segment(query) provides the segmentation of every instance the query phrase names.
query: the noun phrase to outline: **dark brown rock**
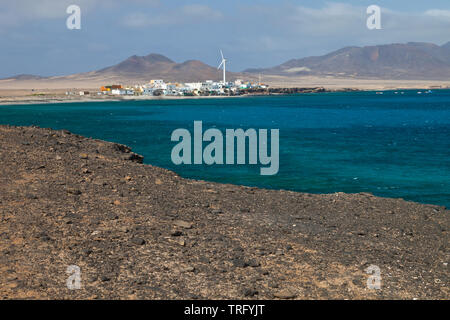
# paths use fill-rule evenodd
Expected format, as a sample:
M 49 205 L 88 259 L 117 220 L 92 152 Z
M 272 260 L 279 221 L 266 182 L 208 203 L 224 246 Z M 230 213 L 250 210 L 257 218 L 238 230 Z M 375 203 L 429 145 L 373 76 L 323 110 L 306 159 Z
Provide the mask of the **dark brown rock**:
M 193 299 L 234 299 L 248 298 L 269 299 L 449 299 L 448 276 L 449 211 L 437 206 L 419 204 L 398 199 L 381 198 L 366 194 L 329 194 L 321 195 L 252 188 L 185 179 L 168 170 L 141 164 L 142 158 L 124 146 L 54 130 L 26 127 L 0 126 L 0 282 L 0 297 L 4 299 Z M 82 290 L 67 290 L 67 268 L 75 264 L 81 268 Z M 367 267 L 379 266 L 382 279 L 380 291 L 366 288 Z M 16 279 L 13 285 L 9 279 Z

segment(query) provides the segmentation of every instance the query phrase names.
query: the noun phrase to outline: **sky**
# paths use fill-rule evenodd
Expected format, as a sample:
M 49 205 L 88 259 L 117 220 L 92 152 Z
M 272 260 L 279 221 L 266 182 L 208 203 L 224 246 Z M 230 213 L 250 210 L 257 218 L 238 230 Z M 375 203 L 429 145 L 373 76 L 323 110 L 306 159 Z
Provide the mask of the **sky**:
M 214 66 L 219 65 L 221 48 L 228 60 L 227 67 L 230 71 L 241 71 L 247 68 L 275 66 L 291 59 L 325 54 L 343 47 L 412 42 L 430 42 L 442 45 L 450 40 L 450 0 L 347 0 L 335 1 L 313 0 L 270 1 L 266 0 L 228 0 L 224 1 L 198 0 L 187 1 L 181 0 L 0 0 L 0 78 L 20 74 L 32 74 L 45 76 L 70 74 L 95 70 L 115 64 L 133 55 L 162 54 L 177 62 L 193 59 L 197 59 Z M 81 8 L 81 30 L 69 30 L 66 25 L 68 16 L 66 8 L 73 3 Z M 366 11 L 369 5 L 381 6 L 381 30 L 369 30 L 366 25 L 368 15 Z

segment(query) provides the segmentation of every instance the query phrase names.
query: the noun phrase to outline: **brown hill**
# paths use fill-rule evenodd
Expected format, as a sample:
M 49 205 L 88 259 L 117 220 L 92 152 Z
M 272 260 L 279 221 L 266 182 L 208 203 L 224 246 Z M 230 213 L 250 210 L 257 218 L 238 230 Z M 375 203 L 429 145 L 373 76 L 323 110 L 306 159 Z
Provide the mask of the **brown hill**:
M 220 80 L 222 77 L 222 72 L 216 68 L 197 60 L 189 60 L 182 63 L 177 63 L 162 55 L 158 54 L 150 54 L 146 56 L 133 56 L 116 65 L 86 74 L 89 77 L 119 77 L 127 79 L 137 79 L 148 80 L 157 78 L 169 81 L 178 81 L 187 82 L 191 81 Z M 227 72 L 228 79 L 236 78 L 238 74 Z
M 100 70 L 94 73 L 101 74 L 128 74 L 141 75 L 145 73 L 159 73 L 163 72 L 168 69 L 176 63 L 168 58 L 162 55 L 156 54 L 150 54 L 146 56 L 138 56 L 134 55 L 123 61 L 117 64 Z
M 264 69 L 249 69 L 245 72 L 292 76 L 307 75 L 336 76 L 360 78 L 403 79 L 423 79 L 448 80 L 450 76 L 450 42 L 443 46 L 427 43 L 409 43 L 405 44 L 396 44 L 361 47 L 348 47 L 335 51 L 323 56 L 294 59 L 275 67 Z
M 166 81 L 172 81 L 189 82 L 211 80 L 222 80 L 222 71 L 197 60 L 189 60 L 181 63 L 177 63 L 162 55 L 153 53 L 146 56 L 132 56 L 125 60 L 115 65 L 98 70 L 84 73 L 74 74 L 66 76 L 44 77 L 29 75 L 22 75 L 0 80 L 8 80 L 8 82 L 16 80 L 19 81 L 42 80 L 50 85 L 53 83 L 70 83 L 72 87 L 77 83 L 102 84 L 116 82 L 127 83 L 146 82 L 152 79 L 162 79 Z M 227 72 L 227 78 L 231 80 L 241 76 L 237 73 Z

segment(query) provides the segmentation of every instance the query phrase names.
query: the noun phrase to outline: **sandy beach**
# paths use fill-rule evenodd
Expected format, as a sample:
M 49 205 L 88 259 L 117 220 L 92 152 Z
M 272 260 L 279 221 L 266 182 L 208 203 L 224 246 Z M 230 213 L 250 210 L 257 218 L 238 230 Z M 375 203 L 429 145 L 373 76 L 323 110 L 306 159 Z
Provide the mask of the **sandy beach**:
M 91 94 L 82 96 L 77 94 L 65 95 L 67 90 L 55 89 L 48 89 L 44 91 L 35 92 L 30 90 L 0 90 L 0 105 L 36 104 L 59 103 L 69 103 L 92 102 L 124 101 L 166 100 L 193 99 L 206 99 L 229 98 L 234 98 L 245 97 L 243 96 L 127 96 L 101 95 Z M 75 92 L 82 91 L 96 92 L 97 88 L 93 88 L 89 89 L 74 89 L 77 91 Z
M 448 81 L 418 80 L 395 80 L 373 79 L 340 78 L 332 77 L 316 77 L 312 76 L 298 77 L 287 77 L 270 75 L 272 76 L 263 76 L 262 81 L 269 84 L 272 87 L 287 87 L 323 87 L 328 90 L 341 90 L 345 89 L 366 90 L 385 90 L 408 89 L 427 89 L 450 88 L 450 78 Z
M 104 101 L 141 100 L 166 99 L 205 98 L 218 98 L 216 97 L 158 97 L 148 96 L 140 97 L 136 96 L 130 97 L 120 96 L 98 96 L 94 93 L 98 92 L 100 87 L 109 81 L 108 79 L 102 80 L 91 80 L 87 79 L 83 80 L 47 80 L 0 80 L 0 105 L 15 104 L 53 103 L 72 102 L 87 102 L 92 101 L 99 102 Z M 323 88 L 329 91 L 362 90 L 363 91 L 382 90 L 419 89 L 441 89 L 450 88 L 450 81 L 406 80 L 353 79 L 343 78 L 297 77 L 273 76 L 263 76 L 262 82 L 269 85 L 270 88 Z M 110 83 L 134 84 L 133 80 L 129 79 L 117 79 Z M 88 91 L 95 94 L 83 96 L 76 94 L 66 96 L 66 92 L 72 92 L 77 93 L 80 91 Z

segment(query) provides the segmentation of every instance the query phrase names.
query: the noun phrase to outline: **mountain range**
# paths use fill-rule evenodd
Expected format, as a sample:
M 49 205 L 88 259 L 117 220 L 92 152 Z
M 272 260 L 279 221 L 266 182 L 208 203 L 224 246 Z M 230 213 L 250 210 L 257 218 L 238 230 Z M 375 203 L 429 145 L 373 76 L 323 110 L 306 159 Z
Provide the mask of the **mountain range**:
M 248 69 L 244 72 L 253 73 L 259 73 L 289 76 L 313 75 L 320 76 L 337 76 L 355 78 L 403 79 L 419 79 L 450 80 L 450 41 L 442 46 L 429 43 L 420 43 L 412 42 L 404 44 L 396 44 L 360 47 L 347 47 L 322 56 L 310 57 L 290 60 L 280 65 L 271 68 L 255 69 Z
M 106 82 L 110 83 L 117 82 L 139 82 L 143 81 L 147 82 L 151 79 L 163 79 L 167 81 L 191 82 L 209 80 L 221 80 L 223 75 L 221 71 L 198 60 L 189 60 L 181 63 L 177 63 L 167 57 L 160 54 L 153 53 L 145 56 L 140 56 L 134 55 L 115 65 L 94 71 L 63 76 L 44 77 L 27 74 L 23 74 L 3 79 L 0 79 L 8 81 L 44 80 L 52 82 L 61 81 L 67 81 Z M 227 72 L 228 79 L 233 80 L 240 76 L 240 74 L 231 72 Z
M 215 80 L 221 79 L 222 75 L 221 71 L 198 60 L 189 60 L 181 63 L 177 63 L 162 55 L 153 53 L 146 56 L 133 56 L 115 65 L 90 73 L 93 76 L 116 76 L 128 78 L 139 78 L 143 77 L 157 79 L 163 79 L 169 81 L 200 81 L 208 79 Z M 229 73 L 229 77 L 233 77 L 234 73 Z
M 395 44 L 360 47 L 346 47 L 322 56 L 316 56 L 290 60 L 280 65 L 269 68 L 247 69 L 240 73 L 227 72 L 228 79 L 232 80 L 238 78 L 254 78 L 259 74 L 293 77 L 306 76 L 326 76 L 352 78 L 393 79 L 417 80 L 421 79 L 436 80 L 450 80 L 450 42 L 441 46 L 429 43 L 410 42 L 405 44 Z M 45 80 L 54 82 L 67 80 L 107 82 L 122 81 L 147 81 L 151 79 L 163 79 L 167 81 L 177 81 L 184 82 L 208 80 L 220 80 L 223 72 L 198 60 L 190 60 L 178 63 L 160 54 L 153 53 L 146 56 L 133 56 L 115 65 L 94 71 L 65 76 L 49 77 L 42 77 L 34 75 L 20 75 L 4 79 L 8 81 Z

